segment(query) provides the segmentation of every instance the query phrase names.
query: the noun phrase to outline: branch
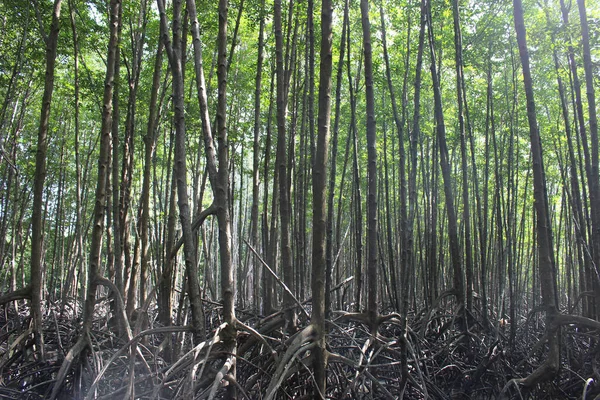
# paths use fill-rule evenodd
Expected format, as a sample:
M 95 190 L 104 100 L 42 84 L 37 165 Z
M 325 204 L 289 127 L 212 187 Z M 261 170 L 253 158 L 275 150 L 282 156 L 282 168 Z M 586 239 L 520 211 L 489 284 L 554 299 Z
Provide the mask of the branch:
M 192 230 L 194 231 L 198 230 L 200 226 L 201 226 L 208 216 L 216 214 L 216 206 L 214 201 L 210 206 L 201 212 L 197 218 L 192 224 Z M 182 246 L 184 242 L 183 235 L 177 242 L 171 251 L 170 258 L 176 257 L 178 251 Z
M 282 287 L 292 298 L 294 301 L 300 308 L 308 319 L 310 316 L 299 300 L 298 300 L 287 286 L 277 275 L 260 256 L 257 252 L 249 243 L 245 238 L 244 241 L 249 248 L 254 254 L 262 264 L 270 273 Z
M 40 32 L 45 45 L 47 45 L 49 40 L 46 32 L 44 26 L 41 16 L 41 13 L 40 13 L 38 0 L 34 0 L 33 3 L 37 21 L 39 25 Z
M 600 322 L 583 316 L 574 315 L 562 314 L 554 317 L 553 323 L 557 326 L 568 325 L 577 325 L 580 327 L 586 327 L 592 329 L 600 330 Z
M 103 276 L 97 275 L 95 278 L 98 283 L 107 287 L 112 291 L 115 297 L 118 308 L 119 313 L 119 317 L 127 335 L 127 339 L 130 340 L 132 339 L 133 335 L 126 315 L 124 302 L 120 292 L 117 288 L 115 284 L 111 281 Z
M 24 287 L 8 293 L 4 295 L 0 296 L 0 306 L 4 305 L 12 301 L 27 299 L 31 299 L 31 287 L 32 286 L 28 285 Z
M 160 21 L 163 33 L 163 37 L 160 39 L 163 41 L 167 55 L 171 64 L 175 63 L 175 56 L 169 35 L 168 23 L 167 22 L 165 8 L 165 0 L 156 0 L 159 11 Z

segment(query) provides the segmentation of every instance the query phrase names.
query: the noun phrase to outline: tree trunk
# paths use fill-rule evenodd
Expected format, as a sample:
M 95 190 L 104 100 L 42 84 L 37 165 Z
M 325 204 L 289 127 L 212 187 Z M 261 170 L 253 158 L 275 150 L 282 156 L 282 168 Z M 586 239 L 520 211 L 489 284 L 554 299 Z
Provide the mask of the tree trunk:
M 457 301 L 459 310 L 465 306 L 465 287 L 458 235 L 457 219 L 454 204 L 454 197 L 448 148 L 446 140 L 446 130 L 443 113 L 441 93 L 439 77 L 439 72 L 435 64 L 436 59 L 435 55 L 433 29 L 431 18 L 431 11 L 429 8 L 428 12 L 429 42 L 431 58 L 431 72 L 433 84 L 435 108 L 436 130 L 437 137 L 440 153 L 440 161 L 444 184 L 445 202 L 448 220 L 448 230 L 451 260 L 453 272 L 453 288 Z M 458 322 L 460 330 L 465 328 L 464 318 L 459 318 Z
M 381 3 L 380 8 L 381 27 L 382 35 L 383 55 L 385 63 L 386 77 L 393 113 L 394 121 L 399 140 L 400 186 L 400 222 L 399 226 L 400 244 L 400 249 L 405 255 L 406 245 L 407 205 L 406 200 L 406 157 L 404 149 L 404 136 L 403 127 L 404 121 L 400 120 L 393 84 L 387 45 L 385 19 L 383 7 Z M 386 134 L 384 134 L 384 150 L 386 157 L 384 160 L 385 166 L 385 188 L 387 227 L 389 261 L 390 267 L 390 278 L 392 282 L 391 288 L 395 309 L 400 310 L 400 301 L 397 290 L 400 281 L 396 276 L 396 269 L 394 249 L 392 243 L 392 231 L 391 216 L 392 212 L 389 199 L 389 176 L 387 164 L 387 145 Z M 402 272 L 406 269 L 406 265 L 401 265 Z
M 281 0 L 275 0 L 274 19 L 275 26 L 277 85 L 277 94 L 276 98 L 277 108 L 277 120 L 278 136 L 276 162 L 279 175 L 279 206 L 281 241 L 281 258 L 284 283 L 290 288 L 294 288 L 294 280 L 292 256 L 290 244 L 290 206 L 286 148 L 287 137 L 286 130 L 286 82 L 284 74 L 283 41 L 282 27 Z M 283 305 L 284 309 L 289 309 L 286 313 L 286 318 L 288 325 L 288 329 L 295 330 L 296 324 L 296 318 L 294 309 L 289 307 L 293 305 L 293 299 L 288 292 L 284 292 L 284 300 Z
M 122 33 L 122 6 L 119 7 L 118 28 L 118 40 L 116 48 L 113 95 L 112 103 L 113 107 L 113 111 L 111 125 L 112 153 L 109 157 L 111 165 L 111 173 L 107 177 L 109 185 L 107 189 L 112 198 L 108 200 L 111 205 L 109 213 L 112 212 L 112 256 L 109 261 L 109 278 L 113 280 L 119 291 L 124 295 L 123 268 L 123 259 L 124 257 L 122 228 L 120 215 L 121 211 L 119 201 L 119 192 L 120 188 L 119 183 L 119 152 L 120 146 L 119 131 L 120 111 L 119 96 L 121 81 L 120 74 L 121 52 L 120 48 Z M 135 309 L 135 303 L 137 299 L 135 295 L 127 296 L 127 302 L 132 304 L 131 310 Z M 130 285 L 135 288 L 137 281 L 137 276 L 131 273 Z M 110 303 L 114 308 L 114 301 Z M 110 231 L 110 225 L 106 228 Z M 106 244 L 110 246 L 111 242 Z
M 329 317 L 331 310 L 331 294 L 333 267 L 333 256 L 334 248 L 333 244 L 334 210 L 334 199 L 337 164 L 338 140 L 340 114 L 341 96 L 341 89 L 343 74 L 344 59 L 348 20 L 348 9 L 349 7 L 348 0 L 345 0 L 344 15 L 340 45 L 340 53 L 338 63 L 336 81 L 335 118 L 334 122 L 332 143 L 331 146 L 331 153 L 328 195 L 327 206 L 327 227 L 326 250 L 325 297 L 326 317 Z
M 38 132 L 33 193 L 33 204 L 31 222 L 32 226 L 31 249 L 31 269 L 30 273 L 31 297 L 31 308 L 33 323 L 33 330 L 37 349 L 41 359 L 45 360 L 44 342 L 42 324 L 42 310 L 41 306 L 44 288 L 43 275 L 43 246 L 44 242 L 42 209 L 44 205 L 43 198 L 44 185 L 46 174 L 48 140 L 47 138 L 49 126 L 51 104 L 54 87 L 54 75 L 58 36 L 60 25 L 60 12 L 62 0 L 55 0 L 53 10 L 50 32 L 47 37 L 41 25 L 46 51 L 46 67 L 44 88 Z
M 464 261 L 465 265 L 466 279 L 466 308 L 469 313 L 472 311 L 473 293 L 473 260 L 471 240 L 471 227 L 468 166 L 467 159 L 467 145 L 464 107 L 466 103 L 466 94 L 464 91 L 464 78 L 462 54 L 462 37 L 460 25 L 459 0 L 453 0 L 452 4 L 454 28 L 455 59 L 456 81 L 456 86 L 460 143 L 461 155 L 462 183 L 463 211 L 463 220 L 465 257 Z
M 314 369 L 317 388 L 319 393 L 324 397 L 326 388 L 326 376 L 327 354 L 325 336 L 326 332 L 325 317 L 325 311 L 328 306 L 325 302 L 326 256 L 326 239 L 327 225 L 326 202 L 327 169 L 328 163 L 331 113 L 332 63 L 332 27 L 333 5 L 331 0 L 323 0 L 321 11 L 321 38 L 319 88 L 318 135 L 316 153 L 313 165 L 313 224 L 312 281 L 312 321 L 317 333 L 317 350 L 315 354 Z M 315 393 L 315 398 L 319 397 Z
M 182 54 L 183 53 L 181 35 L 181 0 L 173 2 L 173 42 L 172 46 L 168 36 L 167 23 L 163 0 L 158 0 L 160 15 L 164 33 L 162 38 L 166 48 L 173 77 L 173 96 L 175 135 L 175 154 L 174 158 L 175 174 L 180 222 L 182 227 L 184 243 L 184 251 L 189 297 L 192 313 L 192 324 L 194 328 L 197 340 L 204 338 L 204 317 L 201 300 L 199 281 L 199 274 L 197 265 L 187 190 L 186 141 L 186 135 Z
M 142 210 L 140 224 L 141 255 L 140 268 L 141 280 L 143 282 L 148 270 L 150 259 L 149 249 L 150 199 L 150 189 L 152 160 L 158 135 L 157 122 L 158 109 L 157 111 L 158 93 L 161 82 L 160 83 L 164 44 L 159 40 L 155 58 L 152 86 L 150 94 L 149 112 L 146 133 L 144 137 L 144 165 L 142 182 L 141 205 Z M 167 326 L 171 324 L 171 306 L 170 301 L 159 307 L 159 311 L 161 323 Z M 160 37 L 163 33 L 161 24 L 160 29 Z M 159 276 L 159 280 L 164 279 Z
M 377 265 L 378 261 L 377 244 L 378 229 L 377 224 L 377 173 L 376 126 L 372 58 L 371 39 L 369 13 L 369 0 L 360 0 L 363 40 L 364 62 L 367 125 L 366 129 L 368 160 L 367 174 L 368 178 L 367 211 L 367 312 L 372 331 L 376 331 L 378 311 L 377 307 L 377 296 L 378 282 Z
M 110 7 L 110 33 L 106 63 L 106 76 L 105 80 L 102 113 L 102 123 L 99 147 L 99 155 L 97 181 L 90 248 L 87 291 L 84 308 L 84 318 L 83 322 L 84 336 L 89 335 L 92 325 L 94 308 L 96 300 L 96 291 L 98 284 L 97 278 L 100 270 L 101 258 L 102 236 L 104 232 L 104 226 L 107 196 L 107 181 L 109 165 L 113 111 L 113 98 L 114 78 L 117 55 L 117 47 L 119 40 L 119 33 L 121 0 L 111 0 Z
M 250 236 L 252 245 L 258 249 L 258 236 L 260 173 L 259 169 L 260 153 L 260 141 L 259 141 L 261 121 L 261 96 L 262 74 L 264 55 L 265 1 L 261 0 L 260 13 L 260 24 L 258 42 L 258 55 L 256 71 L 254 102 L 254 113 L 253 162 L 252 185 L 252 195 Z M 253 293 L 255 309 L 260 311 L 261 285 L 263 274 L 262 275 L 263 268 L 259 264 L 255 264 L 255 257 L 251 255 L 250 260 L 249 273 L 253 274 L 254 286 Z M 265 178 L 265 186 L 267 184 Z
M 594 283 L 596 318 L 600 313 L 600 203 L 599 157 L 598 128 L 594 82 L 594 74 L 591 56 L 589 32 L 585 0 L 577 0 L 579 12 L 581 28 L 583 49 L 583 57 L 588 105 L 591 152 L 591 170 L 588 179 L 590 198 L 590 211 L 592 222 L 592 231 L 591 238 L 593 263 L 596 269 Z
M 545 362 L 524 381 L 524 385 L 530 387 L 541 381 L 552 378 L 558 371 L 559 365 L 559 346 L 556 332 L 551 330 L 552 322 L 558 311 L 556 302 L 555 283 L 556 276 L 553 261 L 551 241 L 551 228 L 548 224 L 548 216 L 544 170 L 543 165 L 541 141 L 537 121 L 532 80 L 529 63 L 529 54 L 527 46 L 522 5 L 521 0 L 513 0 L 514 10 L 514 20 L 523 73 L 523 79 L 527 104 L 527 114 L 529 125 L 533 175 L 534 193 L 534 205 L 536 217 L 538 264 L 542 297 L 542 304 L 546 312 L 549 355 Z

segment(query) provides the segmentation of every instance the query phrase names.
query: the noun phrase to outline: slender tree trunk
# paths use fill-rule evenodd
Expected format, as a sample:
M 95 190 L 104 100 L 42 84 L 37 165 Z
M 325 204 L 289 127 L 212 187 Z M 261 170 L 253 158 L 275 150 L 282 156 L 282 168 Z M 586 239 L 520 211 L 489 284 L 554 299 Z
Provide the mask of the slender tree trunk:
M 74 129 L 75 136 L 74 141 L 74 146 L 76 170 L 76 197 L 75 244 L 75 253 L 73 266 L 69 268 L 62 290 L 62 299 L 61 314 L 64 312 L 67 298 L 70 290 L 76 268 L 83 262 L 83 239 L 82 180 L 80 146 L 80 96 L 79 73 L 79 50 L 78 37 L 75 20 L 76 11 L 72 0 L 68 2 L 73 43 L 74 83 L 74 98 L 75 102 L 74 119 L 75 124 Z
M 392 78 L 387 45 L 385 19 L 382 3 L 380 6 L 380 14 L 382 35 L 383 53 L 386 71 L 386 77 L 393 113 L 396 130 L 399 138 L 400 155 L 399 153 L 400 165 L 400 222 L 399 226 L 400 244 L 401 251 L 404 253 L 406 246 L 406 226 L 407 222 L 406 193 L 406 157 L 404 149 L 404 142 L 403 123 L 405 122 L 400 120 Z M 390 278 L 392 282 L 392 296 L 395 308 L 400 311 L 400 302 L 397 291 L 400 281 L 396 276 L 396 271 L 395 256 L 392 242 L 391 209 L 389 199 L 389 180 L 387 162 L 387 143 L 386 136 L 384 133 L 384 152 L 386 152 L 386 157 L 384 160 L 385 176 L 386 208 L 389 262 L 390 266 Z M 402 264 L 401 269 L 404 270 L 406 266 Z
M 146 133 L 144 137 L 144 165 L 142 182 L 141 205 L 142 210 L 140 224 L 141 255 L 140 268 L 142 282 L 147 275 L 150 261 L 149 246 L 150 222 L 150 192 L 152 160 L 158 135 L 157 122 L 158 108 L 157 110 L 158 94 L 161 82 L 161 74 L 164 44 L 159 40 L 155 58 L 152 86 L 150 94 L 149 112 Z M 159 311 L 161 323 L 167 326 L 171 324 L 171 304 L 170 301 L 160 307 Z M 163 32 L 159 33 L 162 37 Z
M 350 62 L 350 35 L 348 35 L 348 56 L 347 60 L 348 84 L 350 95 L 351 116 L 349 137 L 351 135 L 352 147 L 353 171 L 352 198 L 354 205 L 352 211 L 354 228 L 354 233 L 356 256 L 354 271 L 355 279 L 355 284 L 354 307 L 356 312 L 360 312 L 362 303 L 363 277 L 363 234 L 362 211 L 362 201 L 360 179 L 360 174 L 358 160 L 357 125 L 356 124 L 356 101 L 354 85 L 352 81 Z M 358 87 L 358 74 L 356 81 Z
M 410 170 L 408 182 L 408 190 L 409 194 L 408 203 L 408 212 L 405 237 L 406 249 L 406 267 L 408 271 L 405 275 L 409 279 L 416 265 L 414 251 L 414 232 L 415 214 L 417 206 L 417 167 L 418 143 L 420 140 L 420 115 L 421 105 L 420 98 L 421 94 L 422 66 L 424 48 L 426 19 L 425 0 L 420 1 L 420 24 L 415 71 L 413 120 L 412 121 L 413 127 L 410 133 Z M 403 338 L 401 345 L 402 378 L 401 387 L 403 391 L 406 386 L 409 379 L 408 358 L 408 345 L 407 338 L 409 298 L 410 284 L 405 284 L 405 290 L 402 294 L 401 315 L 401 326 Z
M 158 0 L 161 22 L 163 26 L 163 39 L 169 60 L 173 77 L 173 102 L 175 114 L 174 118 L 175 130 L 175 154 L 174 158 L 175 174 L 180 222 L 182 227 L 184 243 L 184 252 L 190 304 L 192 311 L 192 322 L 197 338 L 200 339 L 204 337 L 204 317 L 201 300 L 198 268 L 195 258 L 195 251 L 188 199 L 187 188 L 186 145 L 186 135 L 182 54 L 183 53 L 181 35 L 181 0 L 173 2 L 173 40 L 171 45 L 168 35 L 167 23 L 163 0 Z
M 594 82 L 594 74 L 590 46 L 589 32 L 585 0 L 577 0 L 579 12 L 581 28 L 583 49 L 583 56 L 588 107 L 591 151 L 591 169 L 588 183 L 590 196 L 590 211 L 592 222 L 592 231 L 591 238 L 593 263 L 596 269 L 594 283 L 596 318 L 600 309 L 600 203 L 599 157 L 598 128 Z
M 268 178 L 269 174 L 271 157 L 272 127 L 273 96 L 275 89 L 275 74 L 272 72 L 271 77 L 269 101 L 269 107 L 267 121 L 267 127 L 265 145 L 265 151 L 263 177 L 265 181 L 263 224 L 263 251 L 266 255 L 268 265 L 274 270 L 276 270 L 275 262 L 277 245 L 276 229 L 278 196 L 277 197 L 278 190 L 277 186 L 278 178 L 278 170 L 274 167 L 273 180 L 273 191 L 271 205 L 271 213 L 270 226 L 268 217 L 269 203 L 269 185 Z M 262 292 L 264 297 L 263 306 L 263 311 L 267 314 L 272 313 L 275 307 L 275 301 L 273 297 L 274 278 L 269 274 L 264 274 L 264 287 Z
M 491 61 L 488 61 L 488 68 L 486 76 L 487 81 L 486 100 L 485 158 L 484 181 L 484 193 L 483 191 L 484 200 L 482 217 L 479 218 L 480 234 L 480 260 L 481 264 L 480 275 L 481 301 L 482 312 L 484 325 L 490 327 L 488 305 L 488 260 L 487 256 L 488 234 L 488 207 L 489 167 L 489 141 L 490 131 L 495 134 L 493 130 L 494 124 L 493 101 L 492 78 Z
M 431 72 L 433 84 L 435 107 L 436 131 L 438 144 L 440 151 L 440 160 L 444 184 L 445 202 L 448 220 L 448 230 L 451 260 L 453 272 L 453 289 L 455 292 L 459 309 L 465 306 L 465 288 L 462 264 L 459 245 L 457 219 L 454 204 L 454 194 L 448 148 L 446 140 L 446 130 L 443 113 L 441 93 L 438 71 L 435 64 L 436 59 L 435 55 L 433 30 L 431 18 L 431 11 L 429 8 L 428 13 L 429 40 L 431 59 Z M 461 329 L 465 329 L 464 322 L 461 317 L 458 322 Z
M 321 8 L 321 38 L 319 88 L 318 135 L 316 153 L 313 166 L 313 224 L 312 281 L 312 321 L 317 333 L 317 350 L 315 354 L 314 371 L 318 391 L 324 398 L 326 389 L 326 377 L 327 355 L 325 336 L 326 332 L 325 317 L 325 311 L 329 306 L 325 304 L 326 256 L 326 239 L 327 225 L 326 202 L 327 168 L 328 164 L 331 111 L 332 65 L 332 27 L 333 5 L 331 0 L 323 0 Z M 319 397 L 316 392 L 315 398 Z
M 258 235 L 260 176 L 259 164 L 260 158 L 260 144 L 261 108 L 262 74 L 264 55 L 265 4 L 265 0 L 261 0 L 260 17 L 260 24 L 258 42 L 258 57 L 257 61 L 255 85 L 254 106 L 253 168 L 252 181 L 252 195 L 250 236 L 252 245 L 258 249 Z M 255 263 L 254 257 L 250 257 L 250 261 L 249 272 L 253 274 L 254 286 L 253 292 L 254 300 L 254 308 L 260 311 L 260 304 L 262 275 L 263 267 Z M 265 178 L 265 185 L 268 184 Z
M 171 324 L 172 317 L 171 312 L 173 305 L 173 282 L 175 278 L 176 268 L 176 259 L 170 255 L 170 251 L 173 247 L 175 241 L 177 216 L 175 172 L 171 162 L 172 150 L 170 150 L 167 165 L 167 184 L 165 188 L 168 195 L 168 206 L 165 239 L 165 246 L 162 271 L 158 285 L 159 296 L 158 301 L 160 313 L 160 321 L 167 326 Z M 174 142 L 174 132 L 170 133 L 170 142 Z
M 279 206 L 281 241 L 281 258 L 284 283 L 290 288 L 294 288 L 294 280 L 292 256 L 290 244 L 290 208 L 288 175 L 286 150 L 287 146 L 286 121 L 286 86 L 284 72 L 283 45 L 281 6 L 281 0 L 275 0 L 274 16 L 276 48 L 277 92 L 276 100 L 277 106 L 277 122 L 278 134 L 276 164 L 279 171 Z M 289 329 L 294 330 L 296 326 L 295 315 L 295 311 L 289 307 L 293 305 L 293 300 L 289 293 L 284 292 L 284 308 L 289 310 L 286 314 L 286 320 L 289 325 Z
M 117 47 L 119 40 L 119 26 L 121 0 L 111 0 L 110 7 L 110 33 L 106 66 L 106 74 L 103 99 L 101 137 L 100 135 L 97 183 L 95 194 L 95 200 L 89 258 L 87 293 L 85 301 L 83 326 L 85 335 L 89 335 L 92 325 L 94 308 L 96 300 L 96 291 L 98 284 L 97 278 L 100 271 L 102 239 L 104 229 L 107 195 L 107 181 L 109 165 L 113 111 L 113 95 L 115 68 L 117 57 Z
M 369 13 L 369 0 L 361 0 L 361 16 L 363 39 L 365 86 L 366 90 L 367 140 L 368 163 L 367 172 L 368 179 L 367 210 L 367 312 L 372 331 L 375 332 L 377 324 L 377 295 L 378 283 L 377 264 L 378 260 L 377 245 L 378 228 L 377 219 L 377 171 L 376 128 L 373 74 L 371 40 Z
M 228 6 L 228 0 L 219 0 L 219 31 L 217 40 L 218 46 L 218 60 L 217 65 L 218 87 L 217 116 L 218 168 L 217 182 L 214 188 L 214 194 L 217 205 L 217 215 L 219 231 L 219 247 L 221 274 L 221 290 L 223 298 L 223 319 L 228 325 L 223 335 L 224 344 L 230 353 L 235 354 L 236 341 L 235 322 L 235 311 L 234 307 L 235 291 L 234 271 L 232 263 L 231 220 L 229 209 L 229 148 L 226 119 L 227 101 L 226 91 L 227 87 L 227 30 L 228 22 L 227 18 Z M 235 398 L 235 385 L 230 385 L 228 389 L 228 398 Z M 230 374 L 235 377 L 235 358 L 233 358 Z
M 464 107 L 466 103 L 465 99 L 466 95 L 464 91 L 464 77 L 462 55 L 462 37 L 460 25 L 459 0 L 453 0 L 452 4 L 454 28 L 455 59 L 456 81 L 456 87 L 458 110 L 459 131 L 461 155 L 462 183 L 463 211 L 463 220 L 465 256 L 464 260 L 466 276 L 466 308 L 469 313 L 472 312 L 474 275 L 473 277 L 473 260 L 471 238 L 471 227 L 468 168 L 467 157 L 467 145 Z
M 529 124 L 533 173 L 534 195 L 534 205 L 536 217 L 538 264 L 542 297 L 542 304 L 546 311 L 549 352 L 548 358 L 536 371 L 526 378 L 523 384 L 529 387 L 541 381 L 552 378 L 558 371 L 559 365 L 559 346 L 556 332 L 551 330 L 552 322 L 558 311 L 556 302 L 555 283 L 556 276 L 553 261 L 551 239 L 551 228 L 548 224 L 548 215 L 545 180 L 542 156 L 542 149 L 536 114 L 532 80 L 529 63 L 529 54 L 526 39 L 526 32 L 524 24 L 523 11 L 521 0 L 513 0 L 514 10 L 514 20 L 520 57 L 523 70 L 523 78 L 527 103 L 527 115 Z
M 336 84 L 335 115 L 331 148 L 331 153 L 327 209 L 327 227 L 326 250 L 325 294 L 326 318 L 331 314 L 331 290 L 333 278 L 333 261 L 334 245 L 333 241 L 334 213 L 334 199 L 337 164 L 338 141 L 341 99 L 341 91 L 343 76 L 345 46 L 347 31 L 349 2 L 346 0 L 344 7 L 344 15 L 340 45 L 340 52 L 337 69 Z
M 108 182 L 108 191 L 112 195 L 110 201 L 111 202 L 110 212 L 112 212 L 112 233 L 113 237 L 112 250 L 112 256 L 108 262 L 109 276 L 114 282 L 121 294 L 124 294 L 123 271 L 123 259 L 124 257 L 122 227 L 120 215 L 119 192 L 119 156 L 120 142 L 119 133 L 120 111 L 119 95 L 121 83 L 120 71 L 121 55 L 120 47 L 122 34 L 122 6 L 119 7 L 118 30 L 118 41 L 116 51 L 114 78 L 113 97 L 112 101 L 113 111 L 111 123 L 112 147 L 112 153 L 109 157 L 111 165 L 111 174 L 107 176 Z M 135 303 L 137 299 L 134 294 L 127 297 L 128 302 L 132 302 L 132 311 L 135 307 Z M 137 283 L 137 277 L 132 273 L 130 283 L 134 288 Z M 109 231 L 111 226 L 106 226 Z M 114 308 L 114 302 L 110 303 Z M 110 247 L 110 242 L 106 244 Z
M 44 185 L 46 174 L 48 139 L 47 140 L 50 118 L 50 110 L 54 86 L 54 75 L 58 36 L 60 25 L 60 12 L 62 0 L 55 0 L 54 5 L 49 35 L 47 37 L 42 25 L 41 27 L 46 49 L 46 67 L 44 88 L 38 132 L 33 193 L 34 195 L 31 221 L 32 225 L 31 269 L 30 273 L 31 297 L 31 306 L 34 335 L 37 349 L 41 359 L 45 360 L 45 354 L 42 324 L 42 310 L 41 306 L 44 288 L 43 273 L 43 243 L 44 243 L 42 210 L 44 205 L 43 198 Z
M 122 162 L 119 200 L 120 204 L 120 222 L 122 238 L 125 254 L 125 270 L 134 269 L 133 265 L 139 261 L 135 257 L 131 262 L 130 241 L 130 235 L 129 212 L 131 200 L 131 190 L 135 155 L 134 142 L 137 94 L 143 54 L 143 48 L 145 37 L 145 31 L 147 19 L 147 9 L 146 4 L 148 0 L 143 0 L 138 14 L 134 32 L 131 32 L 132 47 L 132 57 L 130 71 L 128 71 L 128 86 L 129 90 L 125 126 L 124 148 Z M 142 306 L 145 302 L 147 287 L 147 271 L 140 269 L 140 292 L 139 301 Z M 137 245 L 141 244 L 139 234 L 136 238 Z M 130 29 L 134 30 L 134 24 L 129 20 Z M 134 252 L 139 253 L 139 247 L 135 246 Z

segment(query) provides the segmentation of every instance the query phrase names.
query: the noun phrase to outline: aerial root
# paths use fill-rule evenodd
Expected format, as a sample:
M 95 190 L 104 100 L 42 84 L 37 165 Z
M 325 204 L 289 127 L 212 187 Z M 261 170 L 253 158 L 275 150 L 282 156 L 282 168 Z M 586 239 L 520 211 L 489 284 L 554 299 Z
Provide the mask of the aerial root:
M 271 400 L 275 395 L 278 389 L 289 371 L 289 368 L 294 360 L 302 353 L 310 350 L 317 345 L 313 340 L 315 330 L 312 325 L 309 325 L 297 334 L 287 350 L 278 364 L 276 371 L 273 375 L 265 396 L 265 400 Z
M 60 368 L 53 388 L 49 398 L 51 400 L 55 400 L 60 391 L 74 359 L 80 355 L 83 350 L 87 347 L 91 345 L 88 335 L 81 335 L 76 343 L 68 352 Z

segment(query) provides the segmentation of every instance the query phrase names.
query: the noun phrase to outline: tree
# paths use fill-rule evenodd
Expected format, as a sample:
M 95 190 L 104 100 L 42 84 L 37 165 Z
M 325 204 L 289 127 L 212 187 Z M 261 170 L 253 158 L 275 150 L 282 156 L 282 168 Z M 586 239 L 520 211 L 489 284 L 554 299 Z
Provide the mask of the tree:
M 251 224 L 250 235 L 253 246 L 258 247 L 259 197 L 259 188 L 260 173 L 259 169 L 260 157 L 260 145 L 259 141 L 261 121 L 261 105 L 262 75 L 264 56 L 265 1 L 261 0 L 260 11 L 260 24 L 258 40 L 258 55 L 256 71 L 254 102 L 254 117 L 253 158 L 252 187 Z M 253 294 L 256 309 L 260 311 L 260 305 L 262 273 L 262 268 L 258 265 L 253 264 L 250 269 L 253 274 L 254 289 Z
M 288 288 L 294 288 L 294 278 L 292 256 L 290 244 L 290 190 L 288 180 L 287 153 L 286 115 L 287 101 L 287 81 L 284 71 L 283 36 L 282 29 L 281 0 L 275 0 L 274 7 L 274 17 L 276 64 L 277 84 L 276 106 L 278 140 L 277 141 L 276 163 L 278 171 L 280 229 L 281 233 L 281 257 L 283 276 L 284 281 Z M 290 330 L 295 330 L 297 324 L 295 311 L 292 307 L 293 300 L 289 293 L 285 290 L 283 306 L 286 310 L 286 321 Z
M 453 273 L 453 292 L 456 297 L 459 310 L 465 306 L 465 289 L 463 272 L 458 237 L 458 226 L 456 213 L 454 203 L 454 195 L 448 147 L 446 137 L 446 128 L 444 117 L 440 85 L 439 69 L 436 65 L 436 58 L 430 5 L 432 4 L 428 3 L 427 19 L 431 64 L 431 73 L 433 84 L 435 117 L 437 141 L 439 146 L 440 156 L 440 162 L 444 184 L 445 203 L 448 221 L 448 231 L 450 246 L 450 251 Z M 465 324 L 464 318 L 460 317 L 458 322 L 464 330 Z
M 42 311 L 41 307 L 44 287 L 43 282 L 43 246 L 44 242 L 43 231 L 43 202 L 44 182 L 46 178 L 46 171 L 48 140 L 48 132 L 50 120 L 50 110 L 54 88 L 55 63 L 56 57 L 58 37 L 60 26 L 60 13 L 62 0 L 55 0 L 53 10 L 52 21 L 48 35 L 40 21 L 40 29 L 46 48 L 46 69 L 43 95 L 38 133 L 35 167 L 32 214 L 32 235 L 30 283 L 31 287 L 31 302 L 34 333 L 37 349 L 42 360 L 45 358 L 44 341 L 42 327 Z M 39 15 L 40 11 L 36 3 L 36 11 Z
M 367 175 L 368 182 L 367 205 L 367 277 L 368 281 L 367 300 L 367 312 L 369 323 L 374 334 L 377 328 L 377 318 L 378 314 L 377 299 L 378 284 L 377 263 L 378 259 L 377 246 L 377 159 L 376 141 L 377 135 L 376 129 L 373 75 L 371 40 L 369 13 L 369 0 L 361 0 L 361 19 L 363 36 L 364 68 L 366 99 L 367 129 L 366 133 L 367 137 L 368 160 Z
M 588 178 L 589 191 L 590 195 L 590 211 L 592 223 L 592 233 L 591 237 L 593 262 L 596 267 L 594 283 L 596 302 L 596 316 L 599 316 L 600 304 L 600 271 L 599 269 L 600 261 L 600 178 L 598 132 L 598 127 L 596 107 L 595 93 L 590 45 L 589 32 L 585 2 L 584 0 L 578 0 L 577 3 L 579 11 L 583 49 L 583 56 L 586 86 L 586 92 L 588 103 L 589 123 L 591 151 L 590 174 Z
M 537 119 L 532 79 L 529 62 L 529 53 L 527 44 L 523 13 L 522 0 L 513 0 L 514 10 L 514 21 L 523 73 L 523 82 L 525 90 L 527 105 L 527 116 L 529 127 L 532 161 L 537 240 L 538 266 L 542 296 L 542 305 L 546 311 L 547 329 L 549 352 L 547 359 L 536 371 L 520 382 L 525 386 L 531 387 L 541 381 L 549 379 L 557 373 L 559 366 L 559 347 L 557 333 L 551 330 L 553 321 L 557 314 L 558 310 L 556 299 L 556 278 L 552 252 L 551 240 L 552 232 L 548 217 L 546 184 L 542 157 L 543 155 Z
M 173 5 L 173 21 L 172 25 L 173 35 L 173 41 L 169 40 L 165 9 L 163 0 L 158 0 L 160 14 L 163 33 L 162 37 L 169 60 L 173 81 L 173 104 L 175 112 L 174 123 L 176 132 L 175 143 L 175 167 L 174 178 L 176 182 L 180 223 L 182 227 L 188 292 L 192 310 L 192 323 L 198 338 L 204 337 L 204 315 L 200 295 L 200 287 L 198 279 L 199 274 L 196 259 L 187 189 L 186 144 L 186 134 L 183 73 L 181 39 L 181 0 L 175 1 Z
M 94 309 L 96 301 L 96 290 L 100 281 L 107 283 L 105 279 L 99 275 L 101 259 L 101 247 L 104 231 L 107 181 L 111 134 L 114 78 L 116 59 L 116 50 L 119 38 L 120 10 L 121 4 L 120 0 L 111 0 L 110 7 L 110 35 L 107 52 L 106 70 L 102 110 L 102 123 L 100 135 L 97 182 L 95 192 L 95 200 L 89 257 L 88 279 L 83 314 L 83 331 L 77 342 L 69 351 L 59 370 L 50 398 L 55 399 L 59 394 L 64 380 L 73 360 L 85 349 L 90 345 L 89 339 L 92 326 Z M 128 327 L 124 312 L 124 306 L 121 299 L 120 308 L 123 326 Z M 116 292 L 116 297 L 120 298 L 118 291 L 113 288 Z
M 333 5 L 330 0 L 324 0 L 321 7 L 321 42 L 319 75 L 318 132 L 316 151 L 313 167 L 313 220 L 312 281 L 311 285 L 313 302 L 312 323 L 315 327 L 317 348 L 314 365 L 316 385 L 320 396 L 324 396 L 326 388 L 326 369 L 327 361 L 325 312 L 328 306 L 325 302 L 325 286 L 327 265 L 326 258 L 326 234 L 327 230 L 326 193 L 331 111 L 332 65 L 332 27 Z

